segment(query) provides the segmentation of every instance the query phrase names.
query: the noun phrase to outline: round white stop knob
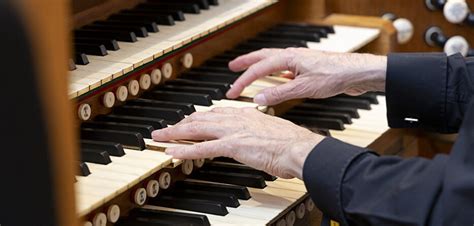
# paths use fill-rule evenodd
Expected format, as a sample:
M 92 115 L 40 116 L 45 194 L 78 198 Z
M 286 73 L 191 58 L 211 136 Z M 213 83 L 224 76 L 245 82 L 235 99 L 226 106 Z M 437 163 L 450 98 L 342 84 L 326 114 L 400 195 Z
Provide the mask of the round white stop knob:
M 306 208 L 304 203 L 302 203 L 298 205 L 296 209 L 296 216 L 298 219 L 302 219 L 305 215 L 306 211 Z
M 393 23 L 393 26 L 396 28 L 397 32 L 397 39 L 399 44 L 403 44 L 408 42 L 409 41 L 410 41 L 414 34 L 414 27 L 410 20 L 403 18 L 398 18 L 400 19 L 396 19 Z
M 154 69 L 151 73 L 151 80 L 152 84 L 157 85 L 161 83 L 162 78 L 162 74 L 160 69 Z
M 136 190 L 133 196 L 133 199 L 134 203 L 140 206 L 144 205 L 147 197 L 147 194 L 146 189 L 142 188 L 140 188 Z
M 132 96 L 136 96 L 138 94 L 140 87 L 139 82 L 135 80 L 131 80 L 128 85 L 128 91 Z
M 90 119 L 92 111 L 91 106 L 88 104 L 81 104 L 78 109 L 78 115 L 81 120 L 85 121 L 89 119 Z
M 120 101 L 123 102 L 127 100 L 128 95 L 128 91 L 127 87 L 123 86 L 119 86 L 121 87 L 118 87 L 115 93 L 116 94 L 116 98 Z
M 85 221 L 87 222 L 84 222 L 83 226 L 93 226 L 92 222 L 89 221 Z
M 200 168 L 204 165 L 205 161 L 205 159 L 195 159 L 197 160 L 193 160 L 194 164 L 194 165 L 196 168 Z
M 287 225 L 285 219 L 280 219 L 276 224 L 276 226 L 286 226 Z
M 115 97 L 114 93 L 110 92 L 106 92 L 103 96 L 102 101 L 103 105 L 108 108 L 112 108 L 114 106 L 115 102 Z
M 305 202 L 305 205 L 308 212 L 310 212 L 314 209 L 315 205 L 314 207 L 314 203 L 311 199 L 307 199 Z
M 193 167 L 194 165 L 193 160 L 186 160 L 182 163 L 181 167 L 182 171 L 182 173 L 186 175 L 190 175 L 193 171 Z
M 147 184 L 146 188 L 148 197 L 150 197 L 152 198 L 157 196 L 159 192 L 159 187 L 160 189 L 159 182 L 156 180 L 150 180 Z
M 106 226 L 107 222 L 107 218 L 105 214 L 103 213 L 99 213 L 95 215 L 92 221 L 93 226 Z
M 148 90 L 150 88 L 151 84 L 151 78 L 149 74 L 144 74 L 140 76 L 139 82 L 140 88 L 144 90 Z
M 171 64 L 170 63 L 167 63 L 163 64 L 163 65 L 161 69 L 162 75 L 167 79 L 171 78 L 173 72 L 173 68 Z
M 447 41 L 444 47 L 444 52 L 448 55 L 452 55 L 457 53 L 461 53 L 463 56 L 467 56 L 467 54 L 469 50 L 469 44 L 465 38 L 461 36 L 453 36 Z
M 285 220 L 287 225 L 289 226 L 293 226 L 296 221 L 296 215 L 295 211 L 291 211 L 286 215 Z
M 445 5 L 443 9 L 443 12 L 446 19 L 451 23 L 458 24 L 458 23 L 462 23 L 466 18 L 469 13 L 469 8 L 465 0 L 449 0 Z
M 107 210 L 107 217 L 108 221 L 112 223 L 116 223 L 119 220 L 120 216 L 120 207 L 117 205 L 111 205 Z
M 184 67 L 188 69 L 192 67 L 193 63 L 193 55 L 191 53 L 187 53 L 181 58 L 181 62 Z
M 160 174 L 159 179 L 159 184 L 161 189 L 168 189 L 170 187 L 171 183 L 171 177 L 170 173 L 166 172 L 164 172 Z

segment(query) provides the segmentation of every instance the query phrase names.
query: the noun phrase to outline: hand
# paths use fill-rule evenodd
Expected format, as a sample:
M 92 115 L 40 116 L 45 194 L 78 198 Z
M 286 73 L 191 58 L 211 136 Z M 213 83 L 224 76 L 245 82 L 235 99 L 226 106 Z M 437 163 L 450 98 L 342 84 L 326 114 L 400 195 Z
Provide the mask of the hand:
M 232 71 L 240 71 L 247 70 L 235 82 L 233 86 L 227 93 L 228 98 L 237 98 L 246 86 L 250 85 L 254 81 L 275 72 L 288 70 L 293 73 L 294 80 L 282 85 L 272 88 L 267 88 L 255 96 L 254 101 L 261 105 L 273 105 L 287 100 L 299 98 L 325 98 L 344 93 L 351 95 L 359 95 L 369 91 L 385 91 L 386 57 L 367 54 L 345 53 L 331 53 L 312 50 L 305 48 L 289 48 L 287 49 L 263 49 L 237 58 L 228 64 Z
M 279 177 L 285 178 L 302 177 L 302 170 L 306 157 L 314 147 L 321 141 L 323 137 L 283 119 L 263 114 L 256 109 L 246 108 L 215 108 L 210 112 L 202 113 L 194 113 L 174 126 L 152 132 L 152 136 L 155 141 L 185 140 L 211 140 L 189 146 L 166 149 L 166 153 L 180 159 L 189 159 L 210 158 L 222 156 L 233 158 L 240 162 Z

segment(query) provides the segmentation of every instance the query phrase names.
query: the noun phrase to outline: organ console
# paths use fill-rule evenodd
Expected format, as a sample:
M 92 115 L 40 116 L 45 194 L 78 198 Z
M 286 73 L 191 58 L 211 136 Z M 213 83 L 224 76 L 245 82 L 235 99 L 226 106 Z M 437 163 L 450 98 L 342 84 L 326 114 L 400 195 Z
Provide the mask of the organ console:
M 380 18 L 339 14 L 332 1 L 288 0 L 132 0 L 128 1 L 108 0 L 71 1 L 73 17 L 67 17 L 67 6 L 59 3 L 55 7 L 62 6 L 59 15 L 52 16 L 54 7 L 37 0 L 24 0 L 28 14 L 43 19 L 42 41 L 52 31 L 56 36 L 45 45 L 37 44 L 39 49 L 53 46 L 54 42 L 62 43 L 58 51 L 61 60 L 54 60 L 54 54 L 42 54 L 51 61 L 40 63 L 56 69 L 41 73 L 45 80 L 43 90 L 55 92 L 58 106 L 46 105 L 51 108 L 52 141 L 60 143 L 54 147 L 54 171 L 62 171 L 55 188 L 59 219 L 54 225 L 77 225 L 97 226 L 114 225 L 304 225 L 317 224 L 321 217 L 307 193 L 302 181 L 295 179 L 281 179 L 226 158 L 184 160 L 174 159 L 162 151 L 169 147 L 194 144 L 186 141 L 166 143 L 151 140 L 151 131 L 173 125 L 194 112 L 204 112 L 216 107 L 249 107 L 290 120 L 314 131 L 326 134 L 356 145 L 371 147 L 383 154 L 397 154 L 406 146 L 411 145 L 414 136 L 399 130 L 389 130 L 385 117 L 386 113 L 384 96 L 378 93 L 369 93 L 357 97 L 342 95 L 322 100 L 295 100 L 275 106 L 258 106 L 249 100 L 263 89 L 289 81 L 277 75 L 270 75 L 256 81 L 246 88 L 238 100 L 227 100 L 224 95 L 240 74 L 229 71 L 227 65 L 230 60 L 240 55 L 263 48 L 301 47 L 327 51 L 344 52 L 358 51 L 385 54 L 398 48 L 395 41 L 397 25 Z M 410 35 L 403 29 L 399 29 L 399 42 L 405 43 Z M 67 38 L 65 18 L 71 18 L 69 29 L 71 37 Z M 29 19 L 30 25 L 38 25 L 39 20 Z M 73 51 L 67 55 L 67 42 Z M 67 106 L 67 97 L 75 107 Z M 76 119 L 75 123 L 70 119 L 73 114 Z

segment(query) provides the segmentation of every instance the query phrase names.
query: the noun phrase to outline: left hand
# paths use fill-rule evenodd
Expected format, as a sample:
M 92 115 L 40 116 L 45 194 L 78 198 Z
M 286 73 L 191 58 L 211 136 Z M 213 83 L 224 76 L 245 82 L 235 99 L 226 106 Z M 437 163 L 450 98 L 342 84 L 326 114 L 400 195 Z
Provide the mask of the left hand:
M 306 157 L 311 151 L 324 137 L 283 119 L 263 114 L 256 109 L 246 108 L 216 108 L 207 113 L 198 112 L 191 115 L 172 127 L 154 131 L 152 135 L 155 141 L 184 140 L 210 140 L 200 143 L 184 147 L 168 148 L 166 153 L 180 159 L 189 159 L 210 158 L 222 156 L 233 158 L 240 162 L 273 175 L 285 178 L 302 177 L 302 170 Z

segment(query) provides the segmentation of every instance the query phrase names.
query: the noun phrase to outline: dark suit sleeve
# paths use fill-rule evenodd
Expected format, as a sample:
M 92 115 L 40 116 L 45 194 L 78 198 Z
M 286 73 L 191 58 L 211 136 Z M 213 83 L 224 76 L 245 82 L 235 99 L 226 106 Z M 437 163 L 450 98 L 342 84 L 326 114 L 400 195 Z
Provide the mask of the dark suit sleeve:
M 465 118 L 458 140 L 450 156 L 438 155 L 432 160 L 421 158 L 403 159 L 399 157 L 387 156 L 380 157 L 369 150 L 347 144 L 332 138 L 327 138 L 315 147 L 306 159 L 303 171 L 303 179 L 312 198 L 325 215 L 345 225 L 408 225 L 412 226 L 433 225 L 472 225 L 474 221 L 474 176 L 474 153 L 472 149 L 474 145 L 474 108 L 467 112 L 468 106 L 472 105 L 474 70 L 474 65 L 470 59 L 464 59 L 458 55 L 449 57 L 439 54 L 399 54 L 389 56 L 387 87 L 387 106 L 390 111 L 388 115 L 392 126 L 403 127 L 423 127 L 445 132 L 458 131 L 461 121 Z M 418 69 L 414 72 L 415 64 L 429 71 Z M 406 117 L 419 120 L 407 122 Z M 414 102 L 410 102 L 414 97 L 418 98 Z
M 469 101 L 473 93 L 472 87 L 473 81 L 473 77 L 469 75 L 469 70 L 473 71 L 472 59 L 466 59 L 459 54 L 448 57 L 444 54 L 392 54 L 388 56 L 386 91 L 388 119 L 390 127 L 395 128 L 412 128 L 416 127 L 444 133 L 454 133 L 458 131 Z

